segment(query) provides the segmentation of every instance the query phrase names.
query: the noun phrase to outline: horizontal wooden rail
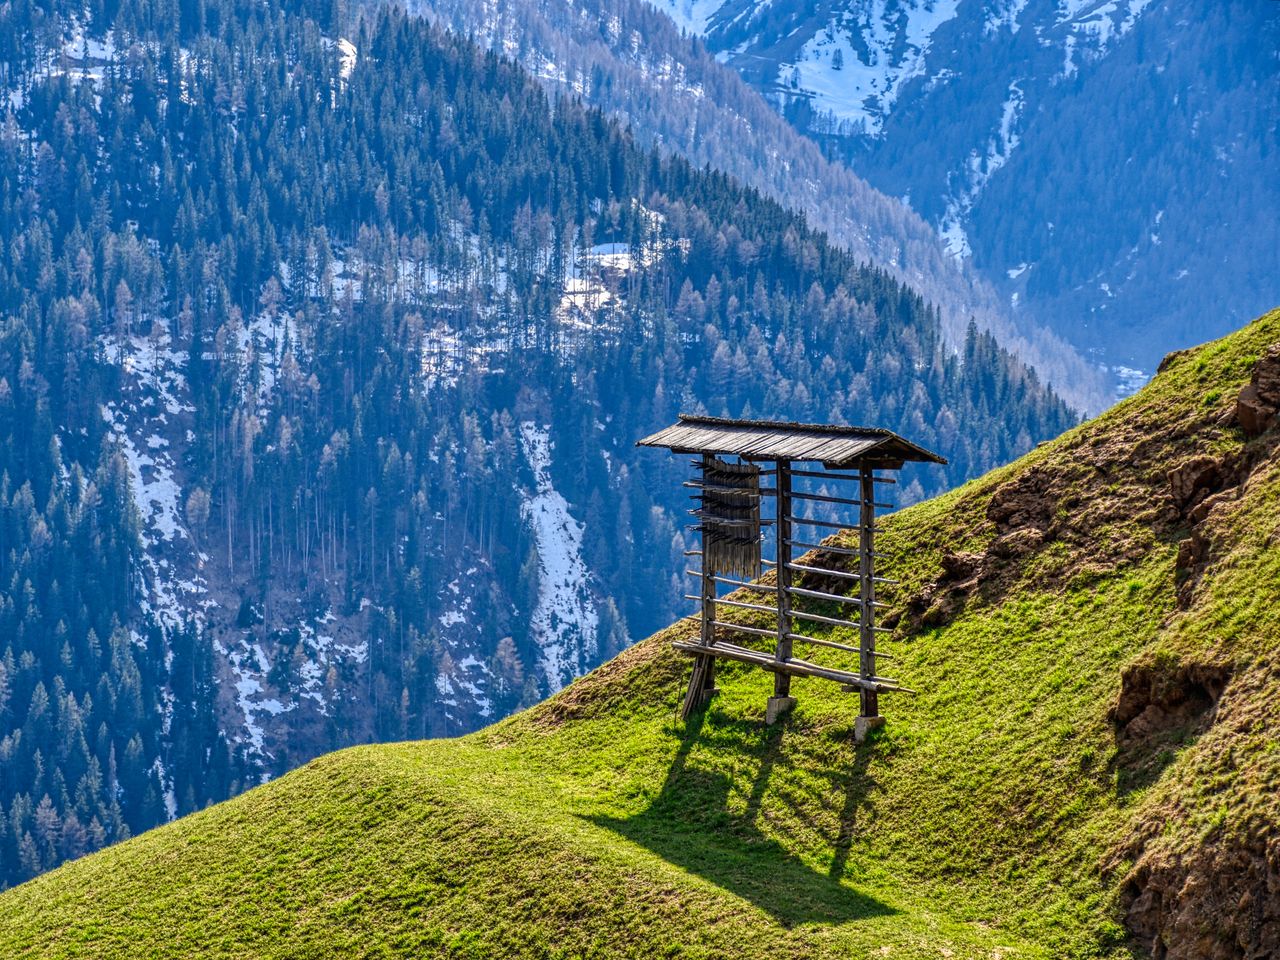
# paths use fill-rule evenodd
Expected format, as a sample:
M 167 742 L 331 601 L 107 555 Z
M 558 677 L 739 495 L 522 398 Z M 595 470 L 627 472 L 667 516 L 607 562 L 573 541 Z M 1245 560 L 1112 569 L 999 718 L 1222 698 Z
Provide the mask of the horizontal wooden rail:
M 787 564 L 788 569 L 803 572 L 811 572 L 852 581 L 859 581 L 861 578 L 859 574 L 825 568 L 815 567 L 803 565 L 792 562 Z
M 698 643 L 674 641 L 672 647 L 694 657 L 708 655 L 730 659 L 758 666 L 768 671 L 800 676 L 809 676 L 836 682 L 851 688 L 876 692 L 909 691 L 890 678 L 873 677 L 865 678 L 855 673 L 824 667 L 799 659 L 778 660 L 769 654 L 725 642 L 718 642 L 709 646 Z
M 859 623 L 837 618 L 827 617 L 793 609 L 790 612 L 792 617 L 829 625 L 847 627 L 857 629 L 862 628 Z M 891 629 L 876 626 L 872 628 L 874 632 L 886 634 L 892 633 Z
M 811 501 L 837 503 L 857 506 L 861 506 L 866 502 L 861 500 L 793 491 L 791 495 L 793 499 L 798 499 Z M 870 504 L 878 508 L 893 509 L 893 504 L 874 502 Z
M 716 575 L 709 577 L 716 582 L 734 586 L 746 590 L 771 594 L 776 593 L 776 587 L 766 586 Z M 686 575 L 700 578 L 706 576 L 702 571 L 685 569 Z
M 838 555 L 859 556 L 861 552 L 857 549 L 842 547 L 788 539 L 785 541 L 787 545 L 811 550 L 824 551 Z M 876 556 L 873 552 L 872 556 Z
M 776 615 L 777 611 L 776 607 L 749 603 L 722 598 L 715 598 L 714 603 L 726 605 L 737 608 L 769 613 Z M 702 602 L 707 598 L 696 595 L 685 594 L 684 599 Z
M 860 648 L 830 640 L 793 633 L 787 633 L 788 637 L 797 641 L 840 650 L 861 655 Z M 871 657 L 893 661 L 899 658 L 876 650 L 869 653 Z
M 682 486 L 690 488 L 700 489 L 720 493 L 740 494 L 746 496 L 776 496 L 776 491 L 772 488 L 762 487 L 757 489 L 725 486 L 705 483 L 701 481 L 684 481 Z
M 809 572 L 836 577 L 853 581 L 860 581 L 860 574 L 820 567 L 799 564 L 793 563 L 786 564 L 788 568 L 796 571 Z M 872 577 L 872 582 L 891 585 L 897 585 L 899 581 L 892 579 L 880 577 Z
M 861 598 L 835 594 L 793 586 L 784 588 L 787 593 L 808 598 L 853 605 L 861 605 Z M 716 582 L 755 592 L 772 594 L 776 593 L 777 587 L 738 580 L 717 575 L 713 575 L 708 578 Z M 707 576 L 702 571 L 686 569 L 685 574 L 691 577 L 703 578 Z M 877 601 L 873 601 L 874 606 L 881 608 L 888 609 L 891 605 Z M 799 569 L 813 569 L 811 568 L 797 567 L 793 563 L 791 567 Z M 730 602 L 717 597 L 715 602 Z M 686 599 L 704 599 L 686 595 Z
M 777 634 L 776 630 L 758 628 L 737 624 L 715 620 L 711 621 L 713 626 L 733 631 L 737 631 L 753 635 L 775 638 Z M 704 645 L 696 644 L 702 649 L 707 649 Z
M 754 518 L 739 520 L 726 518 L 698 509 L 688 509 L 687 514 L 723 526 L 743 526 L 747 527 L 762 526 L 772 526 L 776 522 L 772 519 L 758 519 Z
M 859 524 L 847 522 L 834 522 L 799 516 L 790 516 L 786 519 L 795 524 L 814 526 L 839 530 L 853 530 L 860 529 Z M 880 531 L 876 528 L 872 528 L 873 534 Z
M 845 604 L 860 606 L 862 602 L 860 597 L 851 597 L 803 588 L 793 586 L 786 589 L 788 593 L 804 597 Z M 881 608 L 888 608 L 888 604 L 876 601 L 871 601 L 873 606 Z
M 859 482 L 860 474 L 845 474 L 811 470 L 791 469 L 792 476 L 801 476 L 842 481 Z M 893 484 L 898 483 L 895 478 L 872 476 L 874 482 Z

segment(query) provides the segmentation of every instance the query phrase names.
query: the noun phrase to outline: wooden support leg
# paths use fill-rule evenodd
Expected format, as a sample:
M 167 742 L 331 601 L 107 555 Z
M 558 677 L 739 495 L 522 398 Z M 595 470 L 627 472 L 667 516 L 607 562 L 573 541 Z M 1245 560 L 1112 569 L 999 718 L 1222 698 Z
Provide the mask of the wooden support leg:
M 694 661 L 691 679 L 681 709 L 681 719 L 687 719 L 707 702 L 715 691 L 714 682 L 714 656 L 697 656 Z
M 790 612 L 791 562 L 791 485 L 790 460 L 776 460 L 776 535 L 777 633 L 775 657 L 778 661 L 788 661 L 792 654 L 792 620 Z M 778 670 L 775 675 L 775 695 L 768 700 L 766 711 L 766 723 L 771 725 L 793 708 L 796 701 L 790 694 L 791 675 Z
M 713 656 L 697 656 L 695 660 L 690 682 L 681 711 L 682 719 L 686 719 L 705 704 L 715 692 L 715 664 Z M 704 549 L 701 589 L 701 645 L 709 647 L 714 644 L 714 629 L 716 597 L 715 569 L 708 554 Z M 704 454 L 702 458 L 702 474 L 706 475 L 714 460 L 712 455 Z
M 883 716 L 875 716 L 871 717 L 861 716 L 855 719 L 855 743 L 862 743 L 866 741 L 871 731 L 884 725 L 884 720 Z
M 874 542 L 873 538 L 875 493 L 872 467 L 862 466 L 860 477 L 859 567 L 860 583 L 860 673 L 863 679 L 870 680 L 876 675 L 875 638 L 875 621 Z M 878 718 L 878 694 L 873 690 L 864 689 L 861 693 L 861 718 Z

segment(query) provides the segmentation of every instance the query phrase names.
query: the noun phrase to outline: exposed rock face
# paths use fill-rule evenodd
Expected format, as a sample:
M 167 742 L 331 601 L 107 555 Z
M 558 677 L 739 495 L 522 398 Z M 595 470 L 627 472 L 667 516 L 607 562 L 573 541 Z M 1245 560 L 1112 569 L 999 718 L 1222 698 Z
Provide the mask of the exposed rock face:
M 1177 556 L 1175 562 L 1175 569 L 1179 571 L 1190 571 L 1205 558 L 1207 551 L 1207 543 L 1199 532 L 1194 532 L 1192 536 L 1180 541 Z
M 1210 837 L 1186 854 L 1142 862 L 1134 871 L 1125 887 L 1126 923 L 1135 937 L 1158 960 L 1255 960 L 1280 956 L 1280 837 L 1258 834 L 1243 843 L 1219 844 Z
M 1172 665 L 1144 663 L 1131 666 L 1123 672 L 1120 696 L 1109 714 L 1116 731 L 1118 743 L 1123 747 L 1138 745 L 1168 731 L 1184 730 L 1190 726 L 1207 725 L 1229 678 L 1229 670 L 1221 665 L 1196 663 Z
M 1168 477 L 1171 496 L 1178 507 L 1184 511 L 1208 496 L 1210 492 L 1217 489 L 1226 471 L 1223 463 L 1216 459 L 1207 455 L 1200 455 L 1187 461 L 1170 471 Z
M 982 554 L 974 552 L 949 552 L 942 555 L 941 562 L 945 578 L 956 582 L 960 582 L 968 580 L 976 575 L 980 569 Z
M 992 555 L 1004 559 L 1011 559 L 1028 555 L 1032 553 L 1043 543 L 1045 536 L 1044 531 L 1032 526 L 1014 530 L 1002 535 L 992 542 L 989 550 Z
M 1053 499 L 1048 495 L 1052 477 L 1044 471 L 1031 470 L 1017 480 L 999 487 L 992 496 L 987 509 L 987 516 L 1002 532 L 1027 528 L 1046 529 L 1052 517 Z
M 1248 436 L 1258 436 L 1267 430 L 1275 421 L 1277 413 L 1280 409 L 1280 343 L 1270 347 L 1256 364 L 1250 384 L 1246 385 L 1240 392 L 1237 398 L 1235 412 L 1238 423 Z
M 1276 412 L 1276 408 L 1269 405 L 1262 401 L 1254 385 L 1250 384 L 1243 387 L 1237 398 L 1235 412 L 1236 420 L 1248 436 L 1257 436 L 1264 432 Z
M 1280 955 L 1280 826 L 1270 812 L 1274 804 L 1231 808 L 1226 820 L 1188 833 L 1177 828 L 1204 811 L 1205 798 L 1187 800 L 1174 797 L 1169 805 L 1155 808 L 1115 861 L 1133 864 L 1124 878 L 1120 901 L 1126 925 L 1137 943 L 1158 960 L 1273 960 Z M 1277 720 L 1274 676 L 1265 664 L 1230 677 L 1222 664 L 1193 663 L 1168 665 L 1146 664 L 1126 671 L 1121 694 L 1111 714 L 1122 756 L 1155 755 L 1186 735 L 1222 736 L 1218 747 L 1205 757 L 1217 777 L 1241 776 L 1242 759 L 1233 747 L 1242 731 L 1273 729 Z M 1250 767 L 1259 791 L 1267 791 L 1264 768 Z
M 1230 459 L 1203 455 L 1191 458 L 1168 473 L 1170 493 L 1180 519 L 1193 525 L 1192 536 L 1180 541 L 1174 569 L 1179 573 L 1178 602 L 1183 610 L 1189 606 L 1211 550 L 1211 545 L 1203 529 L 1203 522 L 1217 505 L 1236 499 L 1242 475 L 1247 473 L 1247 466 Z

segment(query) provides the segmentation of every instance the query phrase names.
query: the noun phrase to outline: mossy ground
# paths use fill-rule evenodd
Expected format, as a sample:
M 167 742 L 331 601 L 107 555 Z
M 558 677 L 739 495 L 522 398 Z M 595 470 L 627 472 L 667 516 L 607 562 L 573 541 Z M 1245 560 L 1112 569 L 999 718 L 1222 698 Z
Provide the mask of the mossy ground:
M 460 740 L 357 748 L 324 757 L 265 787 L 50 873 L 0 896 L 0 952 L 7 956 L 498 957 L 1065 957 L 1136 954 L 1120 921 L 1127 869 L 1138 852 L 1223 841 L 1274 814 L 1280 782 L 1274 650 L 1280 619 L 1280 467 L 1271 438 L 1252 441 L 1218 419 L 1264 347 L 1280 340 L 1279 311 L 1232 336 L 1178 359 L 1142 393 L 1008 468 L 885 520 L 881 547 L 904 600 L 939 578 L 943 552 L 987 550 L 998 532 L 985 513 L 993 491 L 1037 471 L 1048 479 L 1057 534 L 984 580 L 944 624 L 900 632 L 891 671 L 920 694 L 881 698 L 888 725 L 859 747 L 852 740 L 857 700 L 818 680 L 796 680 L 797 710 L 784 724 L 768 729 L 761 720 L 771 677 L 742 665 L 724 667 L 710 708 L 686 724 L 675 719 L 687 666 L 667 642 L 693 629 L 681 623 L 630 650 L 538 708 Z M 1127 665 L 1156 660 L 1227 663 L 1233 675 L 1223 700 L 1230 722 L 1188 730 L 1144 755 L 1120 750 L 1109 715 Z M 1205 520 L 1213 547 L 1190 605 L 1178 606 L 1177 541 L 1188 532 L 1169 511 L 1166 471 L 1196 452 L 1239 453 L 1249 444 L 1259 464 L 1235 500 Z

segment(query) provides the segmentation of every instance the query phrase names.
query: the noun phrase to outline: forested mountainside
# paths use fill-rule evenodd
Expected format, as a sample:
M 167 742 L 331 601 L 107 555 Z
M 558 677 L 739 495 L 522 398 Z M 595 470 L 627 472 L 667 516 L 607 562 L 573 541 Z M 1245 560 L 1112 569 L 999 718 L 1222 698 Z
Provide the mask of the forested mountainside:
M 1163 352 L 1233 328 L 1280 298 L 1280 60 L 1280 6 L 1271 2 L 1187 3 L 1165 0 L 842 0 L 816 5 L 789 0 L 744 5 L 733 0 L 654 0 L 757 86 L 796 123 L 880 190 L 908 200 L 1002 295 L 1090 355 L 1149 374 Z
M 945 333 L 958 347 L 971 319 L 1036 369 L 1060 395 L 1080 411 L 1096 412 L 1112 401 L 1112 387 L 1106 373 L 1025 311 L 1013 312 L 1006 299 L 963 261 L 950 255 L 936 229 L 896 196 L 886 196 L 779 116 L 757 92 L 644 0 L 415 0 L 410 6 L 524 64 L 554 95 L 568 94 L 603 110 L 627 125 L 639 142 L 682 155 L 699 168 L 710 164 L 799 212 L 840 245 L 916 290 L 939 308 Z
M 685 410 L 883 424 L 949 455 L 949 470 L 908 478 L 904 503 L 975 475 L 1071 425 L 1074 415 L 1023 366 L 974 329 L 958 354 L 945 347 L 936 310 L 881 271 L 860 265 L 789 211 L 719 174 L 639 148 L 617 124 L 572 102 L 554 103 L 520 68 L 398 12 L 378 11 L 353 24 L 335 12 L 228 0 L 176 5 L 109 3 L 0 6 L 0 441 L 0 881 L 8 883 L 222 797 L 344 743 L 464 732 L 542 698 L 676 614 L 686 508 L 660 464 L 635 458 L 633 440 Z
M 763 724 L 771 677 L 752 666 L 723 662 L 711 704 L 684 722 L 676 717 L 690 667 L 670 643 L 697 635 L 686 620 L 638 644 L 544 703 L 467 738 L 360 747 L 314 761 L 284 778 L 0 894 L 0 952 L 45 958 L 354 956 L 492 958 L 870 958 L 1189 960 L 1274 957 L 1280 949 L 1280 666 L 1275 659 L 1280 607 L 1280 310 L 1221 341 L 1170 359 L 1149 387 L 1111 411 L 978 481 L 882 519 L 878 567 L 901 582 L 883 593 L 894 675 L 919 693 L 880 696 L 885 725 L 860 745 L 853 739 L 858 700 L 826 680 L 795 679 L 796 711 L 775 727 Z M 856 534 L 846 530 L 808 562 L 845 567 Z M 826 647 L 808 655 L 850 669 L 855 657 Z M 739 610 L 725 617 L 764 628 L 767 615 Z

